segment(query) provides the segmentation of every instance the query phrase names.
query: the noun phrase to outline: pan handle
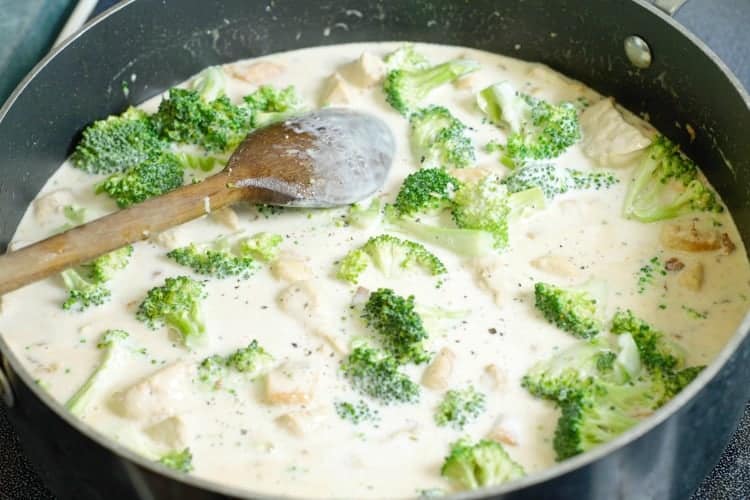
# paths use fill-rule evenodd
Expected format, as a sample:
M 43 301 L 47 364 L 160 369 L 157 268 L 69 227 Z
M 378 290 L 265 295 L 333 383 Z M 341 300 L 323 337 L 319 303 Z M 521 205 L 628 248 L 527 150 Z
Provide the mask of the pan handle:
M 673 16 L 677 11 L 687 0 L 653 0 L 653 4 L 658 8 L 663 11 L 668 15 Z

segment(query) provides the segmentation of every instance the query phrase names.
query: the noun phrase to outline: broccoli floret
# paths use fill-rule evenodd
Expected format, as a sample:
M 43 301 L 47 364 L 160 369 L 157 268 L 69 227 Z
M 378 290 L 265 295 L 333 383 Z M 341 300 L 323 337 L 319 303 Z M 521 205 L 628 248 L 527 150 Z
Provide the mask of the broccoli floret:
M 193 457 L 189 448 L 185 448 L 184 450 L 178 451 L 173 451 L 165 454 L 159 458 L 158 462 L 176 471 L 184 473 L 190 473 L 193 469 L 192 461 Z
M 337 273 L 338 278 L 356 284 L 362 272 L 373 262 L 378 269 L 388 277 L 396 275 L 400 270 L 418 267 L 433 276 L 441 275 L 448 271 L 439 258 L 430 252 L 421 244 L 384 234 L 371 238 L 360 248 L 353 249 L 340 261 Z
M 435 414 L 435 422 L 440 426 L 445 426 L 449 425 L 458 430 L 462 430 L 466 424 L 476 419 L 479 415 L 485 411 L 486 398 L 484 394 L 475 390 L 472 385 L 467 388 L 462 390 L 451 390 L 447 391 Z
M 224 94 L 211 101 L 206 100 L 195 90 L 172 88 L 169 92 L 169 96 L 160 103 L 158 111 L 151 117 L 161 137 L 172 142 L 200 145 L 209 151 L 227 151 L 235 148 L 252 128 L 251 111 L 243 106 L 234 106 Z
M 574 104 L 565 102 L 558 105 L 553 105 L 543 100 L 517 92 L 505 82 L 488 87 L 478 94 L 479 106 L 495 124 L 509 128 L 510 132 L 504 151 L 508 159 L 516 165 L 525 163 L 529 161 L 555 158 L 579 140 L 581 135 L 577 109 Z
M 254 92 L 244 97 L 245 107 L 251 111 L 252 121 L 252 127 L 257 128 L 262 127 L 285 119 L 303 110 L 300 98 L 294 86 L 289 86 L 283 89 L 277 89 L 269 85 L 262 85 Z
M 393 70 L 398 69 L 410 71 L 415 70 L 424 69 L 430 66 L 430 63 L 425 56 L 416 51 L 414 44 L 404 44 L 396 50 L 388 54 L 384 58 L 384 62 L 386 63 L 388 70 Z
M 488 440 L 480 440 L 476 445 L 466 440 L 460 440 L 452 444 L 450 454 L 446 457 L 441 470 L 441 475 L 452 481 L 464 489 L 476 489 L 481 487 L 497 485 L 525 476 L 524 468 L 512 459 L 500 443 Z
M 104 192 L 112 198 L 120 208 L 125 208 L 155 196 L 159 196 L 179 187 L 183 184 L 183 169 L 176 157 L 168 152 L 158 156 L 152 157 L 136 165 L 121 173 L 114 174 L 96 186 L 95 193 L 100 194 Z
M 537 188 L 510 194 L 497 175 L 489 175 L 476 182 L 463 184 L 454 195 L 453 218 L 459 228 L 485 231 L 493 235 L 495 249 L 500 250 L 505 249 L 508 245 L 508 224 L 511 217 L 519 214 L 528 208 L 544 207 L 544 194 Z
M 616 312 L 612 320 L 611 332 L 619 335 L 626 333 L 631 335 L 637 346 L 644 366 L 650 370 L 667 374 L 681 369 L 684 364 L 684 354 L 678 346 L 666 339 L 664 334 L 646 322 L 635 316 L 631 310 Z
M 475 153 L 471 138 L 467 134 L 468 127 L 453 116 L 447 108 L 440 106 L 431 106 L 414 112 L 410 117 L 411 139 L 413 148 L 423 168 L 463 168 L 472 164 L 475 159 Z
M 530 163 L 521 166 L 502 179 L 502 183 L 507 186 L 509 192 L 513 193 L 537 187 L 543 191 L 546 198 L 550 200 L 571 190 L 593 190 L 606 189 L 620 181 L 612 174 L 607 172 L 587 172 L 566 168 L 560 168 L 548 163 Z
M 387 102 L 403 115 L 409 115 L 432 90 L 444 84 L 452 81 L 478 69 L 478 64 L 473 61 L 462 59 L 456 59 L 439 65 L 427 68 L 410 70 L 396 69 L 389 72 L 386 77 L 384 85 L 384 90 Z
M 105 374 L 120 363 L 123 357 L 127 352 L 125 345 L 129 337 L 128 333 L 122 330 L 112 329 L 104 332 L 97 344 L 97 348 L 103 351 L 103 356 L 99 365 L 79 389 L 66 401 L 66 408 L 74 415 L 81 417 L 90 403 L 93 397 L 98 391 L 103 382 Z
M 361 229 L 368 229 L 378 224 L 382 217 L 382 204 L 379 198 L 374 198 L 367 207 L 360 203 L 355 203 L 350 206 L 348 213 L 345 220 L 352 226 Z
M 199 381 L 215 390 L 220 387 L 227 373 L 226 359 L 219 355 L 213 355 L 204 359 L 199 365 L 197 369 L 197 376 Z
M 187 246 L 174 249 L 167 253 L 167 257 L 179 264 L 190 268 L 197 274 L 210 276 L 219 279 L 237 276 L 246 279 L 256 271 L 258 267 L 254 259 L 250 256 L 234 254 L 226 241 L 221 238 L 208 244 L 198 245 L 192 243 Z
M 205 155 L 191 154 L 184 152 L 175 152 L 174 156 L 183 169 L 200 170 L 204 172 L 209 172 L 218 166 L 223 166 L 226 162 L 226 160 L 220 157 L 211 155 Z
M 140 305 L 136 315 L 139 320 L 144 322 L 152 329 L 165 325 L 175 330 L 181 337 L 184 344 L 189 347 L 195 344 L 205 333 L 205 326 L 200 305 L 205 296 L 204 287 L 202 283 L 184 276 L 166 278 L 164 286 L 152 288 Z
M 68 298 L 63 302 L 62 307 L 65 310 L 76 310 L 81 311 L 87 309 L 88 307 L 101 305 L 110 299 L 111 293 L 103 284 L 89 281 L 85 279 L 74 269 L 67 269 L 60 274 L 68 291 Z
M 250 237 L 242 239 L 239 244 L 241 254 L 265 262 L 269 262 L 273 261 L 278 257 L 280 250 L 280 246 L 283 241 L 283 236 L 274 233 L 260 232 Z
M 379 334 L 386 351 L 394 357 L 397 362 L 402 363 L 412 362 L 417 364 L 428 362 L 432 356 L 424 349 L 423 342 L 428 335 L 421 318 L 415 309 L 414 296 L 405 298 L 394 293 L 391 289 L 381 288 L 371 294 L 364 306 L 362 317 L 367 325 L 372 328 Z
M 412 216 L 417 214 L 426 213 L 452 206 L 453 197 L 462 184 L 455 178 L 443 170 L 435 168 L 425 168 L 409 175 L 404 180 L 392 207 L 399 216 Z
M 590 291 L 583 289 L 569 289 L 538 281 L 535 285 L 535 306 L 549 322 L 554 324 L 559 328 L 577 337 L 586 339 L 596 336 L 602 329 L 602 323 L 599 317 L 601 313 L 601 299 L 597 299 Z
M 128 265 L 133 252 L 133 245 L 126 245 L 126 246 L 103 255 L 84 265 L 94 283 L 103 283 L 109 281 L 117 271 L 124 269 Z
M 377 409 L 374 409 L 369 406 L 362 399 L 356 403 L 346 402 L 335 402 L 334 405 L 336 412 L 341 419 L 348 421 L 355 425 L 367 421 L 375 421 L 379 420 L 379 413 Z
M 125 170 L 141 163 L 152 157 L 159 155 L 166 145 L 159 137 L 155 128 L 146 113 L 134 108 L 130 108 L 119 116 L 111 116 L 104 120 L 97 121 L 84 130 L 82 138 L 72 155 L 71 160 L 74 166 L 89 173 L 108 174 Z
M 625 197 L 623 212 L 625 217 L 643 222 L 650 222 L 672 218 L 696 211 L 721 212 L 725 209 L 714 192 L 702 177 L 696 164 L 682 154 L 677 146 L 664 136 L 658 136 L 647 149 L 645 157 L 635 171 Z
M 252 340 L 248 346 L 239 349 L 227 357 L 226 363 L 228 367 L 249 377 L 253 378 L 269 368 L 274 361 L 274 357 L 263 348 L 256 340 Z
M 225 94 L 227 86 L 227 78 L 223 69 L 219 66 L 210 66 L 201 71 L 191 82 L 191 88 L 199 94 L 204 100 L 209 101 L 213 100 Z
M 366 347 L 357 347 L 341 363 L 341 369 L 345 377 L 349 380 L 353 387 L 361 393 L 387 405 L 393 403 L 414 403 L 419 400 L 420 390 L 419 385 L 410 380 L 407 376 L 399 372 L 399 363 L 391 356 L 372 348 Z
M 414 221 L 406 218 L 393 217 L 388 219 L 395 230 L 449 250 L 459 255 L 471 257 L 486 255 L 495 252 L 495 237 L 485 230 L 449 228 L 435 226 Z

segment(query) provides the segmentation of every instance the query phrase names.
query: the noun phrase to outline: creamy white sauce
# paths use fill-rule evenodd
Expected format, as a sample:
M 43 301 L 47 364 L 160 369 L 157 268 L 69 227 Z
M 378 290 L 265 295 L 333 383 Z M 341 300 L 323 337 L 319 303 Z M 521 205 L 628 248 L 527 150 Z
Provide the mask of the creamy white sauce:
M 284 234 L 283 249 L 306 260 L 320 304 L 314 327 L 280 310 L 276 299 L 289 284 L 274 278 L 267 266 L 248 280 L 208 280 L 205 307 L 208 342 L 190 353 L 164 329 L 152 331 L 134 317 L 138 305 L 151 287 L 162 285 L 165 277 L 191 273 L 165 257 L 166 249 L 152 242 L 137 243 L 130 267 L 111 282 L 112 301 L 79 314 L 60 309 L 67 294 L 58 276 L 3 296 L 0 331 L 32 375 L 60 402 L 69 398 L 100 361 L 96 341 L 104 330 L 116 327 L 130 332 L 135 344 L 148 352 L 119 367 L 83 418 L 88 424 L 130 445 L 162 431 L 148 428 L 165 416 L 178 415 L 184 425 L 182 441 L 193 451 L 196 476 L 255 491 L 322 497 L 409 497 L 426 488 L 452 489 L 438 472 L 451 443 L 462 436 L 485 438 L 500 417 L 518 444 L 504 447 L 530 474 L 555 463 L 551 440 L 558 412 L 552 405 L 531 397 L 520 385 L 520 378 L 533 363 L 576 341 L 544 320 L 533 307 L 533 283 L 542 280 L 570 286 L 594 277 L 608 282 L 608 314 L 626 306 L 667 332 L 687 350 L 689 364 L 708 364 L 729 338 L 747 310 L 749 270 L 745 249 L 728 212 L 713 217 L 738 247 L 733 253 L 709 252 L 691 254 L 663 249 L 658 238 L 663 223 L 644 224 L 623 219 L 620 212 L 631 168 L 613 170 L 622 182 L 610 189 L 569 193 L 548 204 L 547 208 L 512 225 L 510 250 L 482 260 L 496 293 L 477 285 L 477 263 L 427 245 L 446 265 L 450 273 L 443 287 L 435 288 L 435 279 L 414 272 L 389 280 L 374 270 L 366 272 L 360 284 L 368 288 L 389 287 L 404 295 L 414 294 L 420 304 L 470 311 L 465 320 L 430 330 L 429 349 L 436 352 L 447 346 L 456 356 L 449 386 L 456 389 L 472 384 L 488 394 L 487 411 L 461 431 L 434 425 L 434 411 L 444 392 L 423 387 L 420 403 L 381 407 L 379 423 L 354 425 L 337 417 L 333 402 L 361 400 L 337 371 L 341 357 L 331 343 L 347 348 L 351 339 L 371 335 L 349 307 L 356 288 L 334 278 L 336 260 L 383 229 L 364 231 L 338 225 L 346 210 L 290 210 L 266 218 L 251 207 L 237 206 L 240 230 L 249 235 L 264 230 Z M 112 396 L 159 369 L 181 360 L 193 364 L 214 353 L 227 354 L 255 339 L 281 362 L 305 362 L 318 379 L 311 402 L 303 405 L 272 406 L 263 401 L 263 381 L 234 383 L 231 389 L 214 392 L 188 380 L 173 392 L 157 418 L 127 419 L 116 414 Z M 495 156 L 484 154 L 482 146 L 492 139 L 504 141 L 504 133 L 484 120 L 475 105 L 474 92 L 505 79 L 521 90 L 554 102 L 584 98 L 593 104 L 601 95 L 544 67 L 466 48 L 419 44 L 419 49 L 435 63 L 462 55 L 478 61 L 482 69 L 461 85 L 446 85 L 432 92 L 424 103 L 443 104 L 472 129 L 478 152 L 476 166 L 502 174 L 506 171 Z M 281 86 L 294 84 L 310 107 L 317 106 L 329 76 L 367 51 L 380 57 L 400 44 L 380 43 L 322 47 L 277 54 L 264 59 L 285 67 L 265 83 Z M 382 196 L 391 201 L 404 177 L 418 167 L 408 144 L 408 122 L 386 104 L 380 85 L 361 88 L 345 81 L 345 92 L 351 106 L 377 115 L 389 124 L 397 140 L 397 155 Z M 699 261 L 705 266 L 705 283 L 698 293 L 679 287 L 674 277 L 661 278 L 643 294 L 637 291 L 637 270 L 653 256 L 678 257 L 687 263 Z M 70 189 L 76 204 L 88 208 L 88 219 L 116 210 L 112 200 L 92 193 L 99 178 L 74 169 L 67 161 L 48 181 L 39 196 L 63 188 Z M 173 245 L 205 241 L 233 232 L 210 215 L 175 229 Z M 13 239 L 25 243 L 46 237 L 66 221 L 60 212 L 40 218 L 29 208 Z M 597 168 L 577 144 L 556 161 L 559 166 L 585 169 Z M 280 416 L 301 411 L 303 436 L 296 435 L 275 420 Z M 256 85 L 232 78 L 230 95 L 236 99 L 254 90 Z M 690 318 L 682 304 L 707 312 L 707 319 Z M 495 365 L 503 380 L 491 384 L 485 367 Z M 425 367 L 407 366 L 404 370 L 418 382 Z M 540 270 L 530 262 L 546 255 L 547 271 Z M 149 111 L 158 106 L 158 97 L 144 104 Z

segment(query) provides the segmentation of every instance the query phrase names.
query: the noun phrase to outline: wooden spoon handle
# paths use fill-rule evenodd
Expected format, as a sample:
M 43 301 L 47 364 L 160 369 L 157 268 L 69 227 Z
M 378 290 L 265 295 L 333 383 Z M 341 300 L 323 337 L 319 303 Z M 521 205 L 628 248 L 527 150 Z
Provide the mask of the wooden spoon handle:
M 0 294 L 11 291 L 131 243 L 141 240 L 166 229 L 202 216 L 209 210 L 216 210 L 248 197 L 248 189 L 227 187 L 232 172 L 222 171 L 199 183 L 187 185 L 161 196 L 113 213 L 21 249 L 0 256 Z

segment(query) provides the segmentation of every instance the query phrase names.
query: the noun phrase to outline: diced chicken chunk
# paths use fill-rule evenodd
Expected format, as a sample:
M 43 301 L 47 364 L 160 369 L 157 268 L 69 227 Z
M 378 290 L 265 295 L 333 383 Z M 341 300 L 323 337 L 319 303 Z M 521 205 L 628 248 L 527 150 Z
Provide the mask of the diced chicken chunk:
M 708 227 L 701 227 L 696 219 L 688 222 L 683 221 L 665 224 L 662 228 L 660 238 L 662 243 L 666 248 L 690 252 L 697 252 L 717 250 L 722 247 L 722 237 L 718 230 Z
M 530 265 L 536 269 L 554 275 L 562 277 L 574 277 L 578 274 L 578 270 L 574 264 L 567 258 L 559 255 L 554 255 L 548 254 L 535 258 L 530 261 Z
M 281 254 L 277 260 L 271 266 L 271 271 L 275 278 L 292 283 L 293 282 L 308 280 L 312 278 L 312 272 L 305 259 L 294 254 L 285 252 Z
M 351 99 L 351 92 L 348 85 L 342 76 L 338 72 L 331 75 L 326 81 L 324 85 L 320 100 L 321 106 L 327 106 L 332 105 L 338 106 L 350 104 Z
M 44 224 L 56 215 L 62 213 L 64 207 L 74 203 L 74 197 L 71 190 L 67 189 L 58 189 L 40 197 L 34 201 L 34 216 L 38 222 Z
M 343 354 L 347 352 L 346 342 L 334 333 L 335 329 L 330 326 L 329 322 L 319 310 L 318 296 L 313 282 L 305 280 L 292 283 L 279 293 L 278 299 L 279 305 L 282 310 L 304 326 L 312 334 L 323 339 L 338 353 Z
M 368 52 L 363 52 L 359 58 L 346 65 L 341 72 L 344 77 L 355 86 L 366 88 L 374 86 L 382 80 L 386 73 L 386 66 L 380 57 L 374 55 Z
M 275 422 L 291 434 L 298 437 L 302 437 L 310 434 L 316 431 L 325 420 L 327 416 L 320 410 L 303 410 L 301 411 L 293 411 L 282 415 L 276 418 Z
M 587 156 L 602 166 L 624 166 L 630 164 L 640 156 L 652 141 L 641 130 L 626 121 L 611 97 L 594 103 L 581 113 L 580 122 L 583 134 L 582 149 Z
M 571 101 L 579 97 L 583 97 L 591 101 L 595 100 L 598 96 L 595 92 L 580 82 L 569 78 L 563 75 L 543 64 L 532 64 L 527 74 L 529 79 L 543 88 L 555 89 L 557 93 L 553 100 L 556 101 L 566 100 Z
M 681 271 L 678 277 L 678 282 L 682 287 L 695 292 L 700 291 L 704 282 L 704 265 L 700 262 L 695 262 L 685 266 Z
M 230 207 L 225 207 L 218 210 L 211 212 L 211 219 L 233 231 L 236 231 L 240 229 L 240 223 L 239 218 L 236 212 Z
M 479 288 L 490 294 L 493 300 L 496 305 L 501 305 L 503 300 L 504 286 L 501 273 L 502 271 L 502 260 L 494 257 L 482 258 L 473 259 L 470 264 L 474 271 L 475 275 L 475 279 Z
M 298 404 L 307 404 L 313 399 L 315 387 L 317 383 L 317 374 L 313 369 L 310 364 L 303 362 L 287 362 L 278 367 L 267 374 L 265 388 L 266 401 L 271 404 L 277 405 Z
M 513 446 L 517 446 L 519 442 L 520 432 L 516 421 L 500 416 L 493 425 L 486 437 L 488 439 L 499 442 L 502 444 Z
M 225 70 L 229 76 L 253 84 L 258 85 L 266 83 L 281 75 L 285 71 L 286 67 L 280 63 L 269 61 L 259 61 L 251 64 L 243 63 L 236 63 L 225 66 Z
M 491 390 L 492 391 L 497 390 L 505 384 L 507 380 L 507 376 L 503 369 L 495 364 L 488 364 L 485 368 L 481 376 L 480 381 L 481 385 L 487 390 Z
M 146 422 L 156 422 L 175 415 L 184 409 L 187 395 L 191 385 L 192 369 L 190 363 L 178 362 L 161 369 L 114 396 L 113 401 L 113 408 L 124 417 Z
M 452 373 L 455 360 L 455 355 L 449 348 L 442 348 L 437 354 L 430 365 L 425 370 L 422 377 L 422 384 L 429 388 L 436 390 L 444 390 L 449 386 L 450 378 Z
M 478 87 L 480 83 L 480 76 L 476 73 L 471 73 L 454 81 L 453 85 L 458 89 L 465 90 L 472 90 Z
M 170 250 L 187 245 L 188 241 L 184 234 L 184 231 L 177 227 L 176 227 L 151 236 L 149 240 L 167 250 Z
M 172 416 L 148 427 L 145 430 L 146 435 L 154 441 L 164 446 L 168 449 L 184 449 L 190 442 L 189 428 L 184 418 L 177 416 Z

